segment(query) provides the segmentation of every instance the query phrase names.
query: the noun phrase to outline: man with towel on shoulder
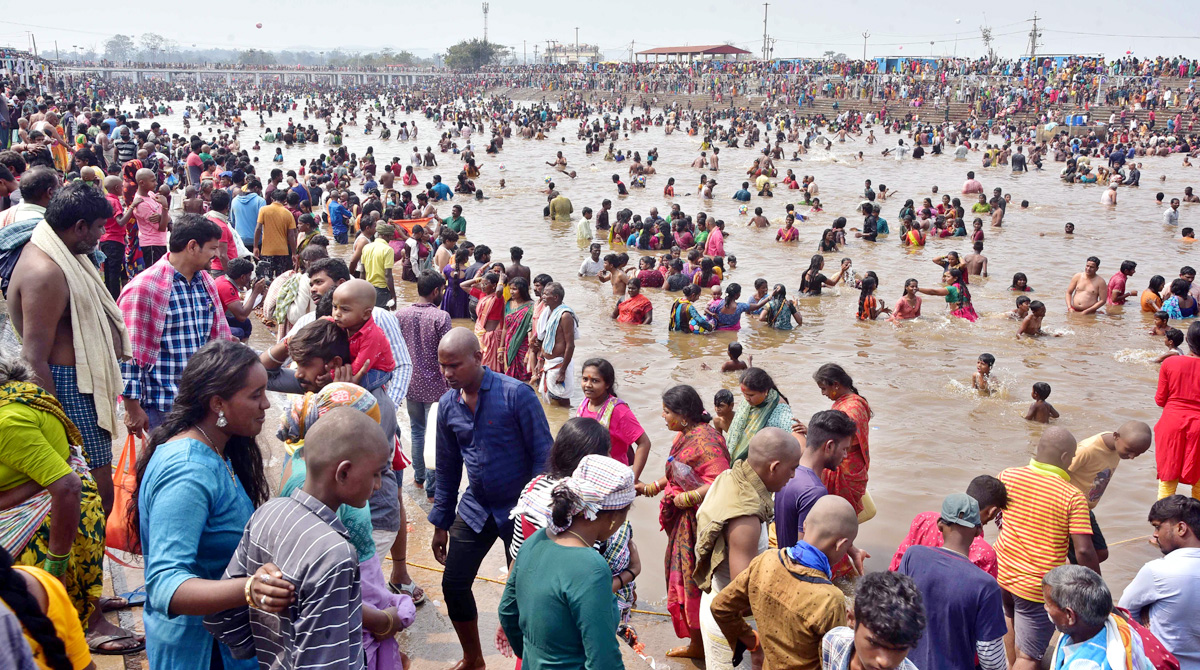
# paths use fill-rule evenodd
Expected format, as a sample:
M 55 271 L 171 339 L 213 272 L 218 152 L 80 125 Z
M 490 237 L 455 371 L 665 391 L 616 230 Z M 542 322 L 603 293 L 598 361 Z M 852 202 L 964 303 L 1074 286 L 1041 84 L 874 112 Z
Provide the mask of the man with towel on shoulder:
M 102 191 L 78 181 L 58 189 L 47 206 L 44 219 L 36 225 L 13 273 L 7 301 L 13 322 L 22 339 L 22 356 L 32 365 L 38 385 L 58 398 L 65 412 L 82 433 L 85 453 L 107 514 L 112 510 L 112 435 L 118 424 L 114 405 L 123 388 L 118 359 L 131 357 L 131 345 L 120 310 L 103 283 L 103 278 L 92 258 L 112 210 Z
M 578 320 L 572 308 L 563 304 L 566 292 L 559 282 L 550 282 L 543 290 L 544 309 L 537 322 L 535 336 L 540 342 L 541 373 L 538 389 L 548 403 L 569 407 L 571 392 L 575 387 L 572 359 L 578 334 Z

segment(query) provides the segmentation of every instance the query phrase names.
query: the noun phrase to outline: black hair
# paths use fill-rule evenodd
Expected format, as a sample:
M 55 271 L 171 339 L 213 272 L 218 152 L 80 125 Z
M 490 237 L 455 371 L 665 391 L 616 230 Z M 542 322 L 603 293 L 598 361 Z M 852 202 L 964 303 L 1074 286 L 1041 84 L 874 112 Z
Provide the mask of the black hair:
M 1035 300 L 1030 302 L 1030 307 L 1031 311 L 1035 311 L 1039 309 L 1044 309 L 1045 305 L 1040 301 Z
M 552 276 L 542 273 L 535 276 L 532 283 L 539 284 L 544 286 L 549 284 L 553 282 Z
M 926 617 L 921 593 L 910 576 L 896 572 L 873 572 L 862 577 L 855 590 L 854 613 L 855 627 L 863 626 L 887 646 L 898 648 L 912 648 L 918 643 L 926 627 Z
M 491 249 L 485 245 L 480 245 L 474 248 L 474 257 L 477 262 L 484 262 L 484 258 L 491 255 Z
M 1194 321 L 1189 327 L 1185 337 L 1192 355 L 1196 356 L 1200 356 L 1200 321 Z
M 723 405 L 728 405 L 734 403 L 734 397 L 731 391 L 724 389 L 720 389 L 714 396 L 714 406 Z
M 725 303 L 727 304 L 731 301 L 736 302 L 737 298 L 741 296 L 741 285 L 735 282 L 728 285 L 725 290 Z
M 42 611 L 35 597 L 29 592 L 24 578 L 21 573 L 13 568 L 13 558 L 4 548 L 0 547 L 0 598 L 16 615 L 24 630 L 42 649 L 43 662 L 52 670 L 70 670 L 74 667 L 66 651 L 64 642 L 59 636 L 53 623 Z
M 976 500 L 980 509 L 993 506 L 1001 510 L 1007 509 L 1009 504 L 1009 497 L 1004 483 L 994 476 L 988 475 L 981 475 L 974 478 L 967 487 L 966 494 Z
M 248 258 L 240 257 L 230 259 L 226 274 L 231 279 L 238 279 L 254 271 L 255 267 L 255 263 Z
M 1170 341 L 1173 346 L 1177 347 L 1182 344 L 1184 340 L 1184 336 L 1183 332 L 1175 328 L 1170 328 L 1165 332 L 1165 336 L 1168 341 Z
M 59 174 L 51 167 L 38 166 L 23 173 L 19 183 L 19 190 L 24 201 L 32 201 L 39 200 L 59 185 Z
M 184 251 L 187 247 L 189 242 L 195 241 L 198 246 L 203 246 L 209 242 L 219 240 L 221 236 L 221 228 L 210 220 L 201 215 L 186 213 L 178 216 L 175 220 L 171 231 L 169 249 L 170 253 L 178 253 Z
M 1159 310 L 1154 313 L 1154 318 L 1164 321 L 1169 321 L 1169 313 L 1163 310 Z
M 982 353 L 978 358 L 979 361 L 985 363 L 990 367 L 995 365 L 996 360 L 995 356 L 989 353 Z
M 662 396 L 663 406 L 670 411 L 684 418 L 691 424 L 706 423 L 711 421 L 711 417 L 703 407 L 703 403 L 699 395 L 691 385 L 677 385 L 664 392 Z
M 344 363 L 352 360 L 348 336 L 345 330 L 328 319 L 317 319 L 301 328 L 288 339 L 288 351 L 291 358 L 300 363 L 315 359 L 327 361 L 340 357 Z
M 221 211 L 225 211 L 231 204 L 232 199 L 229 193 L 223 189 L 219 189 L 212 192 L 210 204 L 212 210 Z
M 1088 263 L 1089 262 L 1094 262 L 1097 266 L 1098 269 L 1099 267 L 1101 262 L 1099 258 L 1095 256 L 1090 256 L 1086 259 Z
M 1016 272 L 1013 277 L 1011 287 L 1013 288 L 1017 287 L 1017 281 L 1025 281 L 1028 287 L 1028 280 L 1026 274 L 1021 272 Z
M 524 252 L 520 247 L 514 246 L 510 248 L 510 258 L 515 262 L 519 262 L 523 257 Z
M 547 476 L 558 479 L 571 476 L 581 460 L 588 455 L 608 455 L 612 447 L 611 437 L 607 428 L 593 418 L 575 417 L 567 420 L 558 431 L 547 459 Z
M 808 293 L 813 291 L 817 286 L 816 278 L 824 264 L 824 257 L 819 254 L 811 256 L 810 265 L 806 271 L 802 274 L 799 290 L 802 293 Z
M 261 365 L 258 354 L 244 344 L 223 340 L 215 340 L 206 344 L 190 357 L 180 378 L 174 403 L 161 424 L 149 434 L 147 443 L 139 455 L 136 471 L 136 481 L 139 489 L 147 468 L 157 448 L 179 434 L 197 425 L 209 412 L 209 401 L 216 396 L 230 398 L 244 387 L 250 368 Z M 226 443 L 225 456 L 231 462 L 233 471 L 255 507 L 262 505 L 270 496 L 270 489 L 265 476 L 262 452 L 254 436 L 231 435 Z M 140 539 L 138 495 L 134 490 L 128 506 L 128 529 L 130 537 Z
M 1044 382 L 1037 382 L 1031 387 L 1039 400 L 1045 400 L 1051 394 L 1051 388 L 1049 384 Z
M 1018 308 L 1023 304 L 1030 304 L 1032 301 L 1032 299 L 1025 295 L 1021 295 L 1016 298 L 1016 304 Z
M 523 301 L 527 302 L 531 300 L 529 282 L 523 277 L 515 277 L 508 282 L 512 297 L 520 297 Z
M 335 282 L 347 281 L 352 278 L 347 265 L 342 259 L 334 258 L 325 258 L 315 262 L 308 268 L 307 273 L 310 278 L 317 274 L 324 273 Z
M 821 365 L 813 375 L 813 378 L 816 383 L 826 385 L 835 383 L 840 385 L 861 397 L 862 395 L 854 385 L 851 376 L 839 365 L 831 363 Z
M 89 226 L 98 219 L 106 219 L 113 216 L 113 210 L 106 197 L 100 190 L 93 188 L 82 182 L 73 182 L 55 191 L 46 209 L 44 217 L 51 228 L 57 232 L 67 231 L 82 219 Z
M 615 370 L 611 363 L 605 358 L 588 358 L 583 364 L 580 369 L 581 371 L 587 368 L 592 367 L 596 369 L 599 375 L 607 386 L 609 395 L 616 397 L 617 395 L 615 383 Z
M 1170 286 L 1170 293 L 1181 298 L 1185 297 L 1188 293 L 1192 283 L 1185 279 L 1179 278 L 1173 280 Z
M 874 292 L 877 287 L 878 281 L 875 277 L 869 276 L 865 276 L 861 282 L 860 294 L 858 302 L 858 313 L 861 319 L 864 312 L 864 305 L 867 298 Z M 869 313 L 866 317 L 870 317 Z
M 728 344 L 728 354 L 731 359 L 734 360 L 738 359 L 743 353 L 743 347 L 739 342 L 735 341 Z
M 1152 505 L 1148 517 L 1149 523 L 1159 522 L 1158 523 L 1179 521 L 1188 526 L 1194 535 L 1200 535 L 1200 500 L 1180 495 L 1173 495 L 1159 500 Z
M 776 391 L 782 401 L 786 404 L 790 404 L 787 398 L 779 389 L 771 376 L 765 369 L 756 367 L 750 367 L 743 372 L 739 379 L 739 384 L 744 386 L 752 391 L 759 392 L 768 392 L 772 390 Z
M 1120 271 L 1123 273 L 1131 273 L 1135 271 L 1137 264 L 1135 261 L 1129 260 L 1124 260 L 1120 266 Z
M 1162 290 L 1165 285 L 1165 278 L 1160 275 L 1155 275 L 1151 277 L 1147 288 L 1156 295 L 1160 295 Z
M 825 410 L 815 413 L 810 419 L 806 436 L 806 446 L 820 447 L 830 440 L 842 439 L 854 436 L 857 431 L 857 424 L 845 413 L 839 410 Z

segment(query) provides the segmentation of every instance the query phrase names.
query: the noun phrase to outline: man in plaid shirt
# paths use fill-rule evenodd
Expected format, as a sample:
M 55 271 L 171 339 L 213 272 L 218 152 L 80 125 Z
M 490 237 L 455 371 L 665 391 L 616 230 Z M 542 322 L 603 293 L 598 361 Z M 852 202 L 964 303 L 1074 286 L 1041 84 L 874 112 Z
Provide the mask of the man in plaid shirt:
M 170 238 L 169 254 L 135 277 L 127 284 L 118 300 L 133 347 L 133 359 L 121 363 L 124 384 L 123 399 L 126 413 L 124 423 L 131 433 L 140 436 L 160 424 L 173 403 L 179 379 L 190 357 L 206 343 L 215 339 L 233 339 L 212 279 L 205 270 L 216 253 L 221 231 L 216 224 L 197 214 L 183 214 L 175 220 Z

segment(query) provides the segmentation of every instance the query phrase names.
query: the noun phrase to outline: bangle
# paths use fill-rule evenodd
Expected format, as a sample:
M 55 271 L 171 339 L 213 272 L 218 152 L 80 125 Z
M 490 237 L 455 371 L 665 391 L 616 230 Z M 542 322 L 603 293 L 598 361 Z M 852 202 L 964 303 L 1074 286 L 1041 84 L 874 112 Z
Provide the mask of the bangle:
M 285 361 L 280 360 L 276 359 L 274 355 L 271 352 L 271 347 L 266 348 L 266 354 L 270 360 L 279 365 L 284 365 Z M 285 344 L 286 347 L 286 341 Z
M 61 560 L 70 558 L 70 553 L 59 555 L 49 551 L 47 551 L 47 556 L 51 559 Z
M 380 634 L 385 635 L 393 631 L 394 621 L 392 615 L 387 609 L 381 611 L 386 616 L 387 620 L 387 627 L 383 633 Z
M 636 575 L 628 568 L 622 570 L 620 574 L 622 575 L 627 572 L 629 573 L 631 578 L 629 582 L 625 584 L 627 585 L 636 579 Z
M 752 629 L 752 631 L 754 638 L 754 647 L 748 647 L 747 650 L 749 652 L 755 652 L 759 650 L 761 645 L 760 639 L 759 635 L 757 631 Z
M 56 577 L 60 577 L 65 574 L 68 562 L 67 559 L 52 559 L 48 558 L 44 560 L 42 567 L 46 572 Z
M 254 601 L 252 595 L 252 586 L 254 578 L 252 574 L 246 581 L 244 591 L 246 601 L 249 607 L 253 609 L 260 609 L 258 605 Z

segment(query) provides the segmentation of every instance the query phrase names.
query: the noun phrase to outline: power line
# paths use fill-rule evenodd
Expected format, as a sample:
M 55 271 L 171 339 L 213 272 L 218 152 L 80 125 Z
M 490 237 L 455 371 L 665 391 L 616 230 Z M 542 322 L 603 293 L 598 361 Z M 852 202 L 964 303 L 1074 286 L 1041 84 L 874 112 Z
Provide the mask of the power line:
M 1182 36 L 1184 35 L 1146 35 L 1118 34 L 1098 33 L 1074 31 L 1056 30 L 1045 29 L 1042 32 L 1056 33 L 1089 36 L 1110 37 L 1135 38 L 1140 39 L 1178 39 L 1193 40 L 1200 39 L 1200 35 Z

